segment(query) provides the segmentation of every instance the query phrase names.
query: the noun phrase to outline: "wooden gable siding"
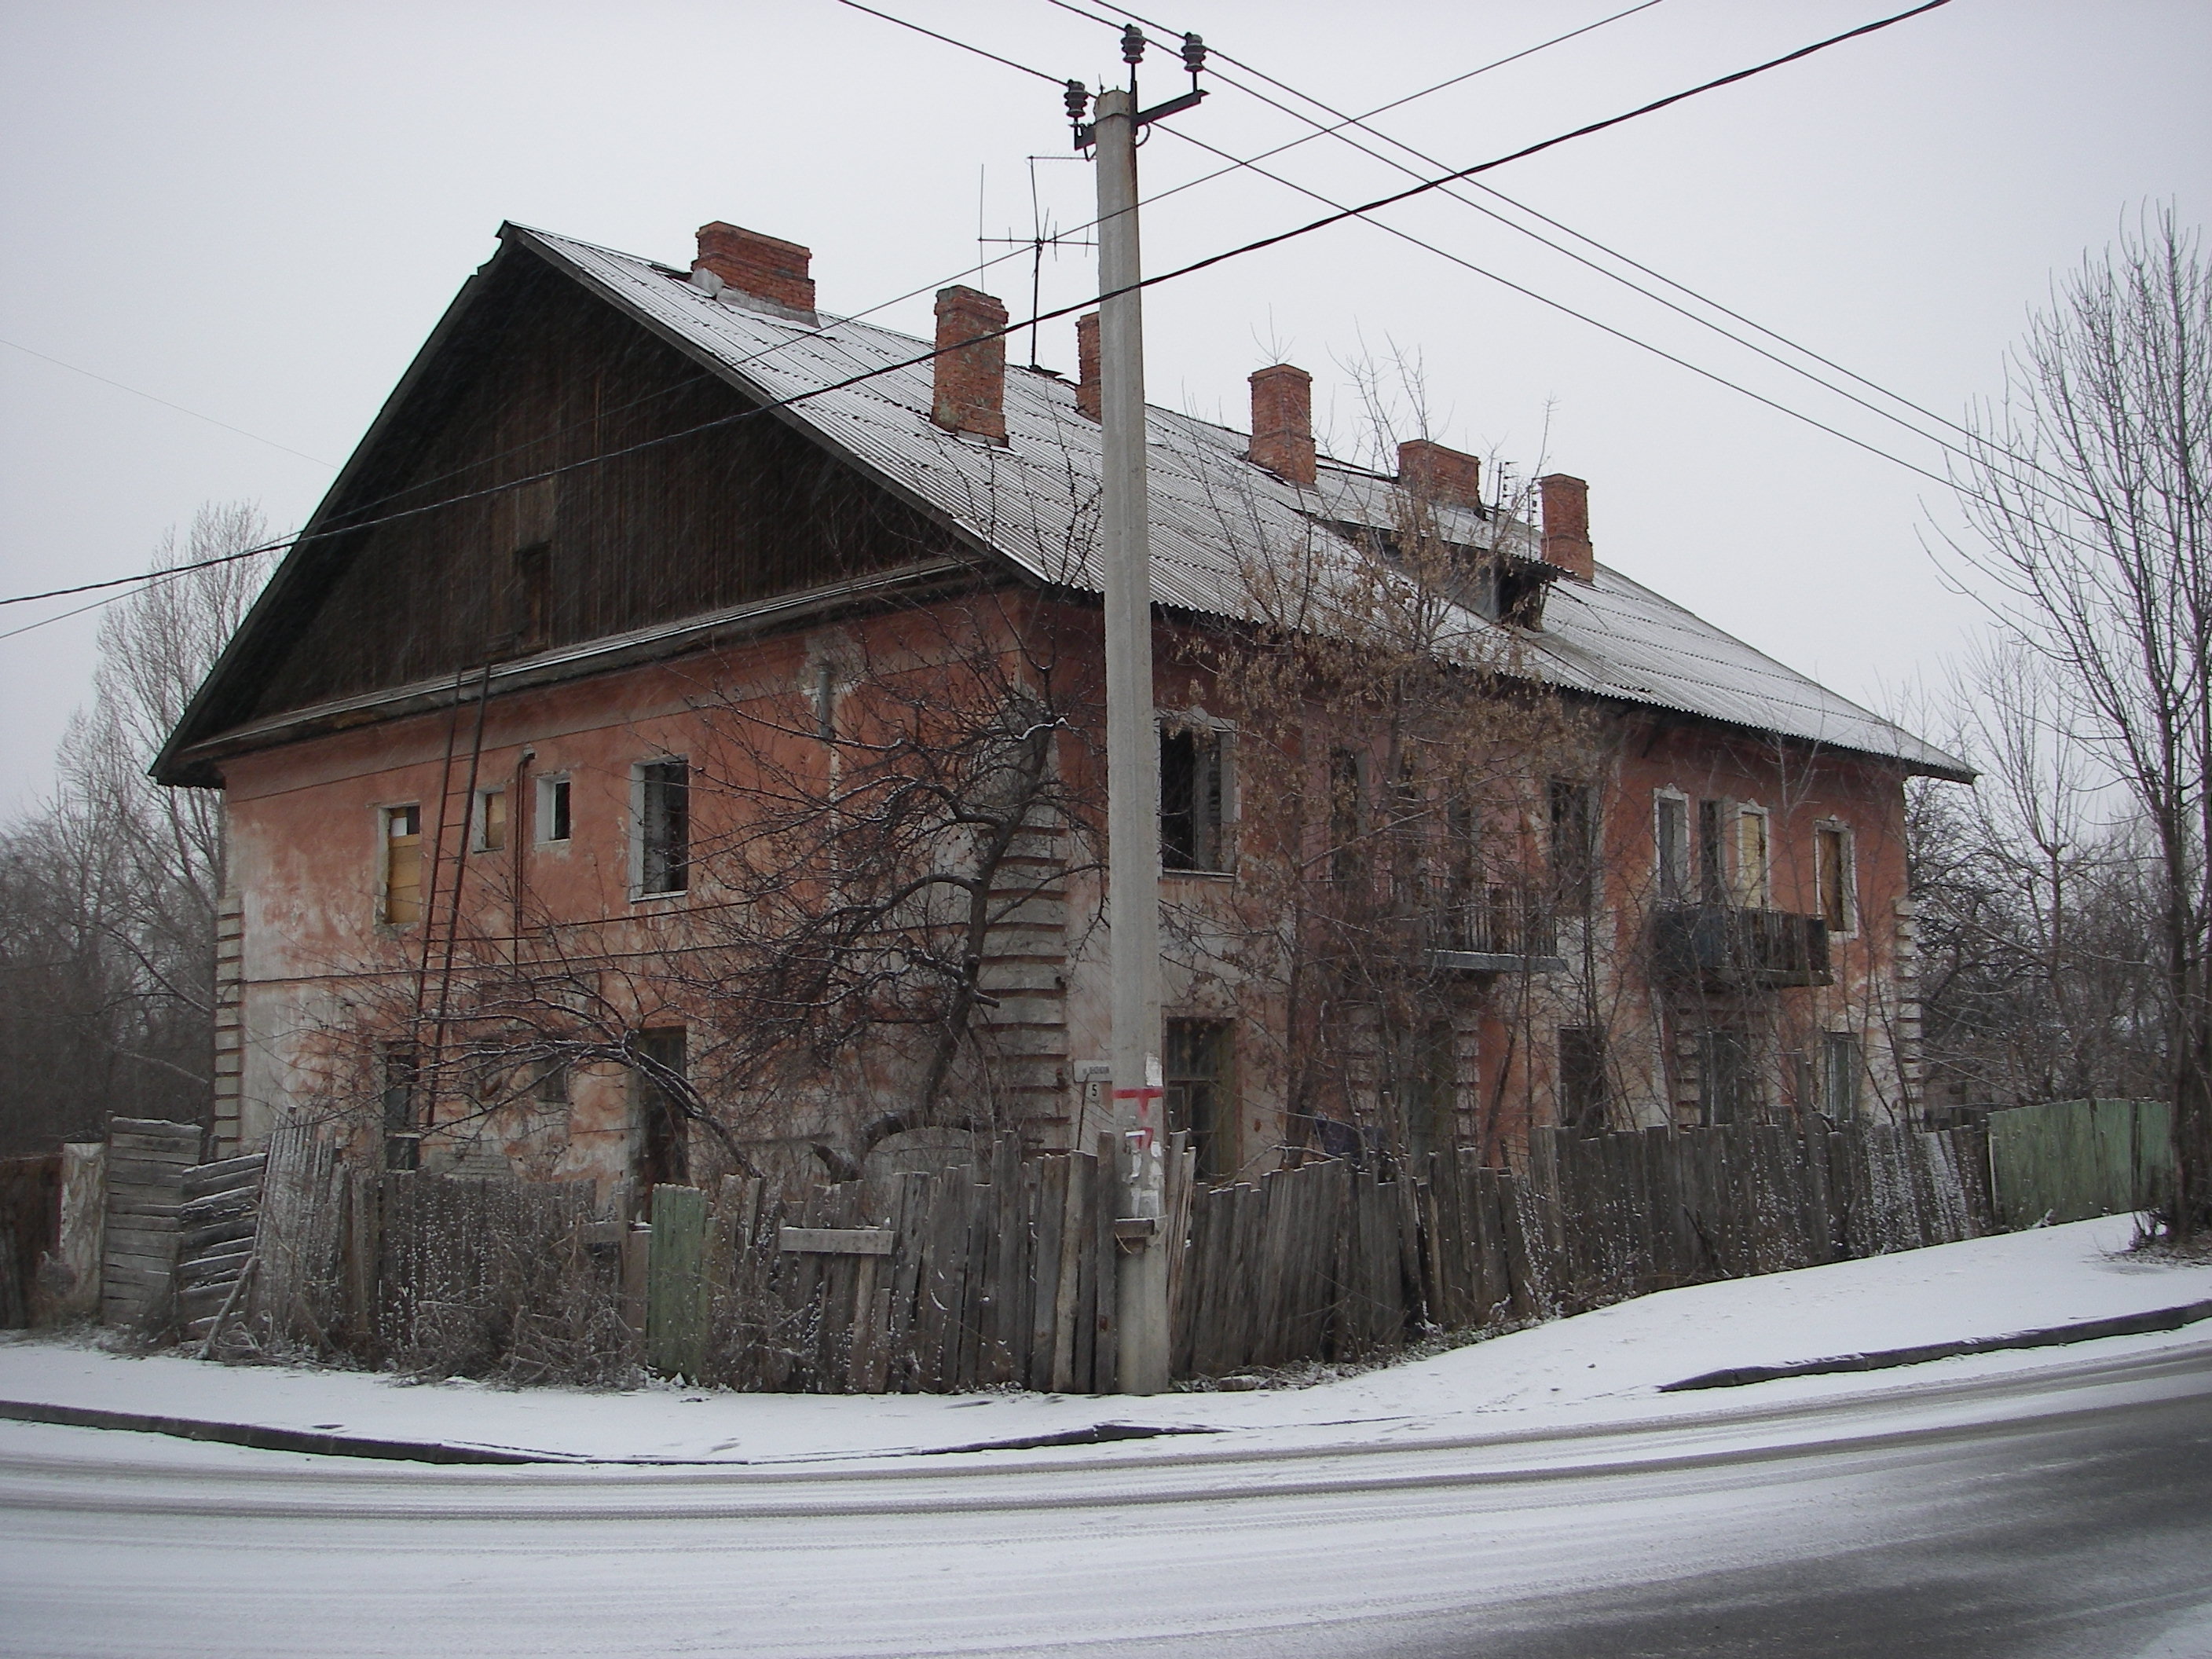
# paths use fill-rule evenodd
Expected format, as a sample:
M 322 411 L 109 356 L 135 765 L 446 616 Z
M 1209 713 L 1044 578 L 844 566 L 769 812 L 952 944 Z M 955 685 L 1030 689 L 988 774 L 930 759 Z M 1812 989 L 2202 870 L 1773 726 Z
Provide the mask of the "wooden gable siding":
M 751 407 L 734 389 L 535 258 L 509 258 L 477 306 L 478 319 L 415 397 L 406 427 L 356 485 L 347 517 L 380 518 L 429 505 L 429 511 L 325 542 L 317 554 L 331 571 L 287 635 L 291 643 L 227 725 L 461 672 L 489 660 L 592 641 L 952 550 L 945 532 L 769 415 L 731 421 Z M 548 636 L 535 644 L 515 635 L 524 606 L 516 555 L 542 543 L 550 569 Z M 539 482 L 501 489 L 556 468 L 568 469 Z

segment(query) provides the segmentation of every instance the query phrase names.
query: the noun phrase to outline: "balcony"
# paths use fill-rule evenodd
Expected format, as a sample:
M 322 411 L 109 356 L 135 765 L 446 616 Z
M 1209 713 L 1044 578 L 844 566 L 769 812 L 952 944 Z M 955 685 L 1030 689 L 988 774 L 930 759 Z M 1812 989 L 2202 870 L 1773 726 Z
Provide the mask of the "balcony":
M 1548 906 L 1525 888 L 1492 884 L 1440 906 L 1433 914 L 1437 926 L 1429 960 L 1434 969 L 1480 974 L 1558 972 L 1566 968 L 1565 959 L 1558 954 L 1555 920 Z
M 1662 908 L 1651 918 L 1654 980 L 1729 989 L 1826 986 L 1832 983 L 1826 924 L 1821 917 L 1721 905 L 1698 905 Z

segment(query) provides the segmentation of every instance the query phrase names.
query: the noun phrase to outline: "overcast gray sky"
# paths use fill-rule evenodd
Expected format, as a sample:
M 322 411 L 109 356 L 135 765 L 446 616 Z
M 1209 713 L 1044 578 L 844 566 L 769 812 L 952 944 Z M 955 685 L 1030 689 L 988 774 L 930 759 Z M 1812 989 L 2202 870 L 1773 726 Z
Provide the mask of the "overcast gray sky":
M 811 246 L 822 306 L 845 313 L 960 277 L 988 234 L 1030 234 L 1031 156 L 1066 154 L 1056 88 L 825 0 L 720 3 L 1 3 L 0 593 L 130 573 L 204 501 L 252 500 L 279 530 L 301 521 L 505 218 L 684 264 L 698 224 L 720 217 Z M 2052 278 L 2152 199 L 2201 225 L 2212 174 L 2212 7 L 2197 0 L 1960 0 L 1929 15 L 1488 176 L 1495 187 L 1945 416 L 1999 387 L 2002 355 Z M 1349 452 L 1361 439 L 1360 363 L 1417 362 L 1434 437 L 1588 477 L 1599 557 L 1863 701 L 1938 667 L 1978 624 L 1921 549 L 1927 526 L 1952 517 L 1941 487 L 1370 226 L 1352 222 L 1152 291 L 1146 302 L 1152 399 L 1243 425 L 1249 372 L 1281 356 L 1316 374 L 1317 417 Z M 1378 127 L 1457 167 L 1903 9 L 1902 0 L 1662 0 L 1633 15 L 1377 118 Z M 1633 0 L 1341 4 L 1146 0 L 1139 9 L 1343 111 L 1359 112 L 1621 9 Z M 1421 240 L 1940 473 L 1940 451 L 1435 194 L 1387 215 Z M 52 748 L 88 684 L 96 611 L 0 641 L 0 817 L 50 787 Z M 1100 80 L 1118 68 L 1114 32 L 1040 0 L 884 0 L 882 7 L 1055 76 Z M 1316 215 L 1313 200 L 1245 170 L 1163 200 L 1145 221 L 1146 264 L 1158 270 Z M 1305 130 L 1244 94 L 1220 87 L 1141 152 L 1148 194 L 1220 166 L 1181 134 L 1249 157 Z M 1322 194 L 1364 201 L 1406 179 L 1330 139 L 1263 164 Z M 1036 192 L 1061 226 L 1088 219 L 1089 170 L 1057 159 L 1035 165 Z M 1048 307 L 1095 292 L 1087 250 L 1044 264 Z M 1027 256 L 981 279 L 1025 312 Z M 1072 368 L 1072 325 L 1044 329 L 1041 360 Z M 258 435 L 263 443 L 88 377 L 94 374 Z M 880 315 L 927 333 L 927 294 Z M 0 632 L 71 606 L 0 608 Z M 1180 87 L 1157 47 L 1146 96 Z

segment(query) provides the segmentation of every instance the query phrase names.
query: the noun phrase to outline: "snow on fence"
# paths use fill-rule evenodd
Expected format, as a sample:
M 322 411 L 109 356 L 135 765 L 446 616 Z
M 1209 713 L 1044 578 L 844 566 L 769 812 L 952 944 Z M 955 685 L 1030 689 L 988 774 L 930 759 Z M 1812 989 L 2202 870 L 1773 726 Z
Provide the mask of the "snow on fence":
M 1013 1138 L 973 1149 L 973 1162 L 777 1195 L 756 1179 L 597 1194 L 592 1185 L 349 1168 L 307 1130 L 284 1130 L 255 1156 L 171 1172 L 183 1221 L 179 1316 L 208 1351 L 230 1355 L 322 1352 L 424 1374 L 615 1383 L 647 1368 L 698 1382 L 776 1392 L 955 1391 L 1006 1385 L 1073 1393 L 1110 1390 L 1116 1369 L 1115 1269 L 1121 1249 L 1115 1142 L 1078 1153 L 1027 1157 Z M 1511 1170 L 1439 1154 L 1411 1176 L 1329 1159 L 1279 1170 L 1249 1182 L 1199 1188 L 1181 1142 L 1171 1148 L 1165 1237 L 1182 1240 L 1170 1273 L 1174 1371 L 1183 1377 L 1387 1356 L 1420 1335 L 1579 1310 L 1678 1284 L 1765 1273 L 1972 1237 L 1995 1227 L 1978 1134 L 1857 1124 L 1835 1132 L 1748 1125 L 1590 1137 L 1541 1133 Z

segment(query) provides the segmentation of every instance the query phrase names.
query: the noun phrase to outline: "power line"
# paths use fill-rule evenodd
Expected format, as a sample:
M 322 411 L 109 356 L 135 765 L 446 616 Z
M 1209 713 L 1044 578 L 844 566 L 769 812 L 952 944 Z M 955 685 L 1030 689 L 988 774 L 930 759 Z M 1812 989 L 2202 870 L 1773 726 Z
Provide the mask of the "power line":
M 858 0 L 837 0 L 837 3 L 939 41 L 1045 81 L 1058 87 L 1066 85 L 1065 78 L 1053 76 L 966 42 L 862 3 Z
M 1 344 L 137 397 L 329 469 L 332 464 L 237 426 L 10 340 L 0 339 Z
M 1520 224 L 1479 202 L 1474 201 L 1452 190 L 1447 189 L 1443 193 L 1450 199 L 1483 214 L 1508 228 L 1537 241 L 1541 245 L 1632 290 L 1662 306 L 1700 326 L 1704 327 L 1772 362 L 1790 373 L 1795 374 L 1882 418 L 1900 426 L 1915 435 L 1933 443 L 1947 453 L 1971 459 L 1971 453 L 1960 449 L 1950 441 L 1925 430 L 1889 410 L 1871 403 L 1844 388 L 1839 386 L 1804 368 L 1753 341 L 1748 340 L 1692 310 L 1652 290 L 1570 248 L 1565 247 L 1524 225 Z M 1859 384 L 1923 417 L 1951 430 L 1971 441 L 1982 441 L 1980 436 L 1958 422 L 1951 420 L 1876 382 L 1769 328 L 1746 317 L 1686 284 L 1678 282 L 1583 234 L 1496 190 L 1493 186 L 1475 182 L 1472 186 L 1522 212 L 1526 213 L 1559 231 L 1600 251 L 1655 280 L 1686 295 L 1756 331 Z M 1328 136 L 1335 137 L 1360 153 L 1379 161 L 1398 171 L 1416 177 L 1419 176 L 1413 169 L 1345 136 L 1341 129 L 1346 126 L 1356 127 L 1423 161 L 1433 166 L 1441 165 L 1437 159 L 1417 148 L 1368 125 L 1369 118 L 1347 116 L 1323 100 L 1293 87 L 1270 75 L 1224 52 L 1217 52 L 1213 55 L 1232 64 L 1291 95 L 1311 104 L 1335 119 L 1336 125 L 1325 125 L 1303 112 L 1238 82 L 1231 76 L 1222 75 L 1218 70 L 1214 73 L 1217 79 L 1316 129 L 1315 136 Z M 1265 176 L 1322 201 L 1328 199 L 1276 175 L 1255 167 Z M 1647 343 L 1601 324 L 1593 325 L 1651 350 Z M 1112 9 L 1144 22 L 1151 21 L 1121 7 L 1113 5 Z M 2034 471 L 2044 472 L 2045 477 L 2051 477 L 2046 470 L 2023 458 L 2020 458 Z M 1535 297 L 1564 311 L 1569 309 L 1538 294 Z M 1072 10 L 1075 8 L 1066 5 L 1066 0 L 1048 0 L 1052 3 Z M 1194 143 L 1200 143 L 1178 129 L 1177 135 Z M 1579 313 L 1568 311 L 1568 314 L 1575 316 L 1580 320 L 1592 321 Z M 1681 362 L 1669 354 L 1659 353 L 1672 362 Z M 1722 381 L 1732 389 L 1743 391 L 1732 382 Z M 1520 292 L 1529 292 L 1516 284 L 1507 283 Z M 1492 276 L 1495 280 L 1504 281 L 1486 270 L 1480 274 Z M 1111 0 L 1099 0 L 1099 3 L 1111 5 Z M 1706 371 L 1695 370 L 1694 365 L 1685 365 L 1701 374 Z M 1782 407 L 1765 399 L 1760 399 L 1770 403 L 1770 406 Z M 1155 27 L 1164 27 L 1157 23 L 1151 23 Z M 1455 257 L 1446 253 L 1442 256 L 1449 258 Z M 1103 19 L 1095 19 L 1102 22 L 1108 22 Z M 1201 148 L 1212 148 L 1200 143 Z M 1442 250 L 1430 249 L 1443 253 Z M 1421 243 L 1426 248 L 1431 245 Z M 1785 409 L 1784 412 L 1796 413 Z M 1381 226 L 1386 229 L 1391 229 L 1387 226 Z M 1480 269 L 1470 265 L 1468 269 Z M 1823 430 L 1832 430 L 1824 427 Z
M 747 410 L 475 491 L 465 492 L 374 519 L 283 538 L 185 567 L 36 595 L 0 599 L 3 605 L 153 580 L 337 535 L 348 534 L 535 483 L 542 480 L 765 415 L 933 361 L 947 352 L 1012 336 L 1036 323 L 1073 314 L 1120 295 L 1156 287 L 1388 207 L 1672 106 L 1686 100 L 1741 82 L 1949 3 L 1951 0 L 1927 0 L 1921 5 L 1609 117 L 1357 206 L 1340 209 L 1299 226 L 1254 240 L 1074 304 L 1055 307 L 952 346 L 936 348 Z

